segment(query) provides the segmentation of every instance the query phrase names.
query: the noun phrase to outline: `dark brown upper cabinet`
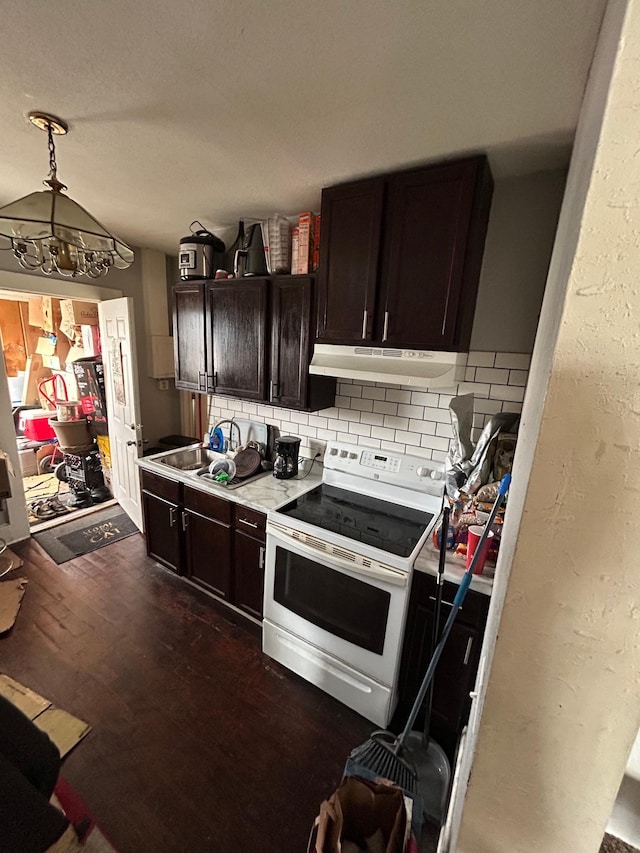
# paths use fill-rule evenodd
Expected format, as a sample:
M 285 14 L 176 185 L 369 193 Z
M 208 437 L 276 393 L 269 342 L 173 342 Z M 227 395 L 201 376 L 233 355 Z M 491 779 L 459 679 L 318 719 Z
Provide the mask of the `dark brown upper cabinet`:
M 482 156 L 384 175 L 322 190 L 322 235 L 318 289 L 317 342 L 351 345 L 370 343 L 382 346 L 465 351 L 469 345 L 493 186 L 487 158 Z
M 207 377 L 207 391 L 257 401 L 264 401 L 266 397 L 266 385 L 268 350 L 268 280 L 261 278 L 246 278 L 208 282 L 206 288 L 205 338 L 209 371 Z
M 175 385 L 179 390 L 205 392 L 207 371 L 206 350 L 204 346 L 204 320 L 205 314 L 204 281 L 176 284 L 173 289 L 173 327 L 175 374 Z
M 271 365 L 269 389 L 269 403 L 290 408 L 308 408 L 313 411 L 334 405 L 336 378 L 309 375 L 309 364 L 311 356 L 313 320 L 313 279 L 309 277 L 285 276 L 271 279 L 272 312 L 271 341 Z
M 309 276 L 275 276 L 268 278 L 251 278 L 178 284 L 173 287 L 174 349 L 177 388 L 205 393 L 218 393 L 290 408 L 315 411 L 334 405 L 336 378 L 312 375 L 308 371 L 312 350 L 312 338 L 315 327 L 314 278 Z

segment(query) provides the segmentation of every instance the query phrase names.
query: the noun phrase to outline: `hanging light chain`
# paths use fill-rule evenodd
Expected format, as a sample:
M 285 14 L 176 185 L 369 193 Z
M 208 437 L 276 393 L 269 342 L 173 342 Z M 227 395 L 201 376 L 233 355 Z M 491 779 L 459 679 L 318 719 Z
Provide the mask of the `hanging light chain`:
M 49 155 L 50 175 L 50 179 L 53 181 L 57 181 L 57 165 L 55 151 L 55 143 L 54 145 L 52 126 L 49 122 L 47 126 Z

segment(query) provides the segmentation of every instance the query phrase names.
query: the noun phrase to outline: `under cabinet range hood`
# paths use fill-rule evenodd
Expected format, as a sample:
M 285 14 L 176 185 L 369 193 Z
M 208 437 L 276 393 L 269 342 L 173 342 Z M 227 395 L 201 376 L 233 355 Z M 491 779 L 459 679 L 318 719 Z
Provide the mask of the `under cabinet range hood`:
M 313 374 L 427 388 L 448 388 L 463 380 L 468 353 L 446 352 L 363 346 L 348 346 L 316 344 L 309 371 Z

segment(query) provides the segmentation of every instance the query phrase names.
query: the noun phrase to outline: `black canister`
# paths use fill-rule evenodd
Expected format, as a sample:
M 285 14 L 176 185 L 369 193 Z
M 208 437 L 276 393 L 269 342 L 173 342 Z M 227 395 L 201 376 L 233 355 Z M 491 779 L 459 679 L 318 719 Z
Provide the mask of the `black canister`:
M 191 223 L 191 234 L 180 239 L 178 261 L 180 278 L 184 280 L 205 279 L 213 279 L 217 270 L 223 266 L 225 245 L 220 239 L 203 227 L 200 222 L 196 221 Z M 194 226 L 200 226 L 199 230 L 194 230 Z

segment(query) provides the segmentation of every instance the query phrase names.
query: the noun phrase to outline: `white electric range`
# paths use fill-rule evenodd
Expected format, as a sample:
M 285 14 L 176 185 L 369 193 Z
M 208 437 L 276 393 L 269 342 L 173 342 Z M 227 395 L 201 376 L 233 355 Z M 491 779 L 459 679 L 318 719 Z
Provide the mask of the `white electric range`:
M 325 451 L 322 484 L 280 509 L 268 512 L 267 523 L 263 641 L 264 652 L 380 726 L 388 725 L 397 701 L 397 682 L 413 564 L 440 515 L 444 486 L 444 466 L 424 458 L 331 441 Z

